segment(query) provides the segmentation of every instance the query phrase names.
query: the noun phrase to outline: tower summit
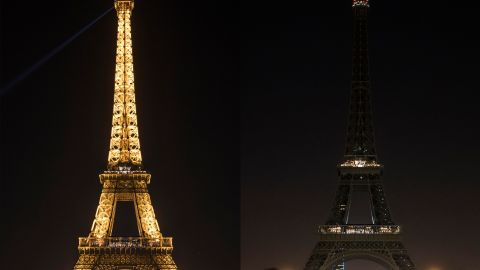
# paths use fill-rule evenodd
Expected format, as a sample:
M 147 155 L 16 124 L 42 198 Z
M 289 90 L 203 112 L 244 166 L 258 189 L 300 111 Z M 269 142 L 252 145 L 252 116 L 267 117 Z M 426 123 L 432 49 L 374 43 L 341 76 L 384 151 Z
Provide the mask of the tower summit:
M 370 93 L 370 86 L 368 52 L 368 22 L 369 0 L 354 0 L 352 5 L 353 13 L 353 31 L 352 84 L 344 160 L 338 166 L 339 183 L 333 207 L 325 225 L 319 226 L 319 242 L 315 247 L 306 265 L 304 270 L 344 270 L 346 261 L 353 259 L 366 259 L 374 261 L 391 270 L 416 270 L 401 239 L 401 227 L 393 222 L 385 196 L 383 187 L 382 172 L 383 166 L 378 163 L 375 146 Z M 363 213 L 369 213 L 369 224 L 356 224 L 349 221 L 352 207 L 353 195 L 364 194 L 368 199 L 369 209 Z
M 113 117 L 107 170 L 99 175 L 102 189 L 95 217 L 88 237 L 79 237 L 78 251 L 80 255 L 74 269 L 79 270 L 114 270 L 121 269 L 176 270 L 177 266 L 172 258 L 173 244 L 172 238 L 163 236 L 156 218 L 147 187 L 150 182 L 151 175 L 142 169 L 142 165 L 136 109 L 132 49 L 131 24 L 131 17 L 134 4 L 134 0 L 114 0 L 118 21 L 113 111 Z M 115 222 L 115 214 L 118 202 L 133 202 L 138 230 L 138 236 L 116 237 L 112 236 L 113 227 Z

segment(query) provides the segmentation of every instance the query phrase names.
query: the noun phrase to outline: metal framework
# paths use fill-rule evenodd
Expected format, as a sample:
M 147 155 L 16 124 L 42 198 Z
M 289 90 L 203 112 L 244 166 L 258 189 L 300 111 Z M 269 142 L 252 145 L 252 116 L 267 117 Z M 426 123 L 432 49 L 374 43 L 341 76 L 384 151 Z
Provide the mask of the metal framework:
M 333 207 L 326 224 L 319 227 L 320 240 L 314 249 L 304 269 L 309 270 L 334 270 L 345 269 L 345 261 L 362 258 L 376 262 L 390 270 L 412 270 L 416 269 L 401 240 L 401 228 L 393 222 L 386 200 L 383 187 L 382 176 L 383 166 L 378 162 L 375 145 L 370 94 L 370 87 L 368 55 L 368 33 L 367 29 L 369 0 L 354 0 L 352 5 L 354 21 L 352 91 L 351 89 L 350 106 L 344 160 L 338 165 L 339 183 Z M 366 192 L 370 199 L 370 206 L 371 224 L 349 224 L 349 217 L 352 201 L 352 195 L 356 192 Z
M 115 77 L 114 101 L 110 148 L 108 158 L 108 163 L 109 169 L 118 169 L 119 166 L 127 164 L 138 166 L 142 163 L 138 129 L 135 96 L 134 80 L 132 46 L 131 31 L 131 16 L 134 4 L 134 0 L 115 0 L 115 6 L 117 13 L 118 20 L 117 43 Z
M 163 237 L 156 218 L 147 187 L 150 182 L 151 175 L 142 169 L 142 165 L 135 99 L 132 47 L 131 30 L 131 23 L 130 19 L 134 4 L 134 0 L 115 0 L 114 4 L 117 12 L 118 24 L 113 115 L 112 128 L 108 161 L 108 170 L 99 175 L 102 191 L 90 234 L 86 237 L 79 238 L 78 250 L 80 255 L 74 269 L 79 270 L 115 270 L 119 269 L 140 270 L 176 270 L 177 267 L 172 257 L 173 246 L 171 237 Z M 134 205 L 139 233 L 139 237 L 112 237 L 116 206 L 118 201 L 131 201 Z

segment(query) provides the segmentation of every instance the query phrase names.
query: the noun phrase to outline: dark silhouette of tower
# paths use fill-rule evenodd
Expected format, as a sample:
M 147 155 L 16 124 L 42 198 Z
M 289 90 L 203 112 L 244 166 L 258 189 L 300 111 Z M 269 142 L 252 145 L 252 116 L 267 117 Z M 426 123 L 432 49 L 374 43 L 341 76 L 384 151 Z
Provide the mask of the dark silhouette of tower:
M 386 200 L 383 188 L 382 175 L 383 166 L 378 161 L 375 145 L 370 92 L 369 65 L 368 56 L 368 22 L 369 0 L 354 0 L 352 5 L 354 25 L 353 50 L 353 63 L 352 86 L 350 100 L 350 109 L 348 122 L 344 160 L 338 166 L 339 184 L 332 210 L 326 224 L 319 227 L 320 240 L 314 249 L 306 265 L 305 270 L 321 270 L 344 269 L 344 261 L 361 258 L 372 260 L 392 270 L 412 270 L 416 269 L 401 240 L 401 228 L 393 222 Z M 358 193 L 366 194 L 369 199 L 371 223 L 367 224 L 353 224 L 349 222 L 352 206 L 352 196 Z

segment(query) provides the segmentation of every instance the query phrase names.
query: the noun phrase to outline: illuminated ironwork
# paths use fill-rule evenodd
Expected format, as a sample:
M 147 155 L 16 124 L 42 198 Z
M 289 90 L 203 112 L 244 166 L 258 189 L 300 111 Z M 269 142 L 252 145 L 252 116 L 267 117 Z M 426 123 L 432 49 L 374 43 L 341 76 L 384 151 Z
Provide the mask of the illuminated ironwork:
M 119 165 L 141 166 L 142 162 L 139 137 L 135 98 L 134 76 L 132 48 L 131 27 L 131 22 L 130 20 L 134 4 L 133 0 L 116 0 L 115 4 L 118 20 L 115 78 L 113 114 L 108 164 L 110 169 L 118 169 Z
M 89 237 L 79 237 L 79 247 L 83 248 L 84 247 L 150 247 L 167 248 L 172 248 L 173 246 L 171 237 L 154 239 L 149 238 L 135 237 L 107 237 L 103 238 Z
M 391 270 L 412 270 L 416 269 L 401 240 L 401 228 L 393 222 L 386 200 L 383 188 L 382 175 L 383 166 L 377 160 L 374 136 L 374 129 L 371 105 L 369 72 L 368 65 L 368 40 L 367 23 L 369 2 L 365 0 L 353 0 L 354 25 L 352 86 L 350 100 L 350 107 L 346 140 L 346 146 L 344 160 L 337 167 L 340 181 L 331 213 L 325 225 L 319 226 L 319 242 L 315 247 L 304 269 L 309 270 L 332 270 L 344 269 L 345 262 L 353 258 L 362 258 L 372 260 Z M 370 202 L 371 224 L 349 224 L 349 218 L 352 201 L 352 195 L 356 192 L 367 192 Z
M 107 171 L 99 175 L 102 191 L 89 237 L 80 237 L 78 249 L 80 256 L 74 268 L 78 270 L 115 270 L 124 267 L 129 269 L 146 270 L 176 270 L 177 267 L 171 255 L 173 250 L 172 238 L 163 236 L 160 230 L 147 188 L 152 176 L 141 168 L 142 163 L 138 130 L 135 100 L 133 67 L 131 29 L 131 23 L 130 19 L 134 4 L 134 0 L 115 0 L 118 21 L 117 48 L 115 76 L 114 103 L 112 129 Z M 139 233 L 139 237 L 111 237 L 115 219 L 115 209 L 119 201 L 128 201 L 134 204 Z

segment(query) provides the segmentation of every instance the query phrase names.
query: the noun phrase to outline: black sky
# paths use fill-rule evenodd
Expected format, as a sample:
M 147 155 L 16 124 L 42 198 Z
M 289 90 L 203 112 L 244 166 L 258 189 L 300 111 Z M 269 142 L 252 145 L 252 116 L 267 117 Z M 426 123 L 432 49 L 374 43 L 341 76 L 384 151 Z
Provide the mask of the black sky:
M 478 9 L 473 5 L 454 1 L 371 1 L 370 18 L 370 50 L 372 89 L 377 146 L 380 161 L 385 165 L 384 179 L 387 197 L 395 221 L 403 226 L 405 243 L 419 269 L 477 270 L 480 235 L 475 227 L 480 222 L 478 196 L 480 185 L 477 178 L 480 147 L 477 140 L 480 136 L 478 101 L 478 64 L 480 60 L 478 34 Z M 336 166 L 343 154 L 351 73 L 351 51 L 352 25 L 350 1 L 326 1 L 259 3 L 252 12 L 249 25 L 242 29 L 241 74 L 247 74 L 241 82 L 242 134 L 242 270 L 263 269 L 274 266 L 282 270 L 301 270 L 318 238 L 315 233 L 317 225 L 324 223 L 332 205 L 337 183 Z
M 145 168 L 152 174 L 150 193 L 163 235 L 174 236 L 174 258 L 181 269 L 236 269 L 239 263 L 239 191 L 239 103 L 236 91 L 236 56 L 233 52 L 229 4 L 175 1 L 137 1 L 133 16 L 133 40 L 140 137 Z M 106 166 L 112 112 L 116 24 L 116 15 L 111 12 L 46 64 L 7 94 L 1 97 L 0 125 L 0 157 L 2 221 L 1 260 L 3 269 L 72 269 L 77 257 L 77 237 L 88 235 L 100 194 L 98 175 Z M 1 1 L 1 82 L 2 86 L 113 5 L 113 1 Z M 213 255 L 216 259 L 216 265 L 209 260 Z

